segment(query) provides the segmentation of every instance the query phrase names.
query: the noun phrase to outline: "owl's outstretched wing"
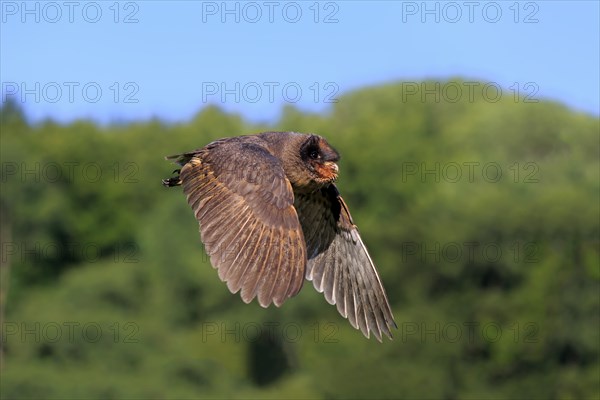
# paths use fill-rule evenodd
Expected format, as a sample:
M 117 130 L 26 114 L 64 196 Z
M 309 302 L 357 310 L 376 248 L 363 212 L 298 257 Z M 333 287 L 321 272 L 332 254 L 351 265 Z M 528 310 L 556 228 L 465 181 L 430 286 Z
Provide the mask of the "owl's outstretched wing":
M 326 300 L 331 304 L 335 304 L 340 314 L 349 320 L 353 327 L 360 329 L 367 338 L 371 331 L 380 342 L 382 333 L 392 338 L 391 328 L 396 326 L 386 294 L 377 271 L 346 206 L 334 184 L 313 193 L 297 193 L 295 204 L 306 241 L 308 261 L 306 278 L 312 281 L 317 290 L 324 293 Z
M 306 265 L 306 249 L 303 234 L 294 205 L 294 197 L 291 185 L 285 175 L 281 162 L 266 148 L 256 143 L 236 138 L 214 142 L 195 152 L 173 157 L 183 164 L 177 184 L 181 184 L 200 226 L 201 239 L 214 267 L 218 270 L 219 277 L 225 282 L 232 293 L 240 291 L 242 299 L 247 303 L 257 297 L 260 305 L 266 307 L 273 303 L 278 307 L 288 298 L 297 294 L 301 288 L 304 280 Z

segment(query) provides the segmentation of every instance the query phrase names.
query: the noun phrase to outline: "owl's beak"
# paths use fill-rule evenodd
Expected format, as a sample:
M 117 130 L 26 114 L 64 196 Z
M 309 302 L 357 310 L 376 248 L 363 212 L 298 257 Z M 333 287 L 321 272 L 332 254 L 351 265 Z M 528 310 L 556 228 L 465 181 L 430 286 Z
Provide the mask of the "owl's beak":
M 339 168 L 337 164 L 336 163 L 331 161 L 328 161 L 324 163 L 325 169 L 328 170 L 328 178 L 332 181 L 333 181 L 337 180 Z
M 337 164 L 334 162 L 328 161 L 323 164 L 335 174 L 337 175 L 339 170 L 339 168 Z
M 322 183 L 327 183 L 334 182 L 337 178 L 339 169 L 336 163 L 331 161 L 325 161 L 327 162 L 317 163 L 314 166 L 314 170 L 318 178 L 316 179 Z

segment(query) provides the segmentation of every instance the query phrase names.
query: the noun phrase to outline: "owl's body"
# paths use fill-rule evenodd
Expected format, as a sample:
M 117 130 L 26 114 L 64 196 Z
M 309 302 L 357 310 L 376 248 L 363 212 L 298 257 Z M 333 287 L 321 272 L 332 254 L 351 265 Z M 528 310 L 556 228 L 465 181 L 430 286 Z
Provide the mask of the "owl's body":
M 165 186 L 181 185 L 200 225 L 201 238 L 215 268 L 232 293 L 240 291 L 243 300 L 248 303 L 257 296 L 260 306 L 266 307 L 272 303 L 278 306 L 299 292 L 305 279 L 312 280 L 317 291 L 324 292 L 327 302 L 336 305 L 339 312 L 368 337 L 371 331 L 380 341 L 382 332 L 391 338 L 391 327 L 395 325 L 388 300 L 374 265 L 351 218 L 350 214 L 334 183 L 337 177 L 339 154 L 320 136 L 289 132 L 267 132 L 262 134 L 219 139 L 198 150 L 167 158 L 182 166 L 178 176 L 162 181 Z

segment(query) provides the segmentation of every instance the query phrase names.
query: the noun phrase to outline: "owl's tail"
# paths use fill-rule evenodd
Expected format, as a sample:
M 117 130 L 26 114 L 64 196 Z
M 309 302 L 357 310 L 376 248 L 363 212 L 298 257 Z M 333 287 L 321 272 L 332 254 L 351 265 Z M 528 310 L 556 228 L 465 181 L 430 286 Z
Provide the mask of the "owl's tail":
M 190 161 L 192 157 L 193 157 L 197 154 L 197 150 L 193 152 L 190 152 L 176 155 L 166 156 L 165 159 L 171 161 L 180 166 L 183 166 Z M 172 172 L 177 174 L 177 176 L 164 179 L 162 181 L 163 186 L 167 187 L 180 186 L 182 182 L 179 176 L 181 169 L 177 169 Z
M 182 182 L 180 178 L 179 179 L 179 174 L 180 170 L 178 169 L 174 171 L 173 172 L 173 173 L 177 173 L 177 176 L 164 179 L 162 181 L 163 186 L 168 187 L 178 186 L 182 184 Z

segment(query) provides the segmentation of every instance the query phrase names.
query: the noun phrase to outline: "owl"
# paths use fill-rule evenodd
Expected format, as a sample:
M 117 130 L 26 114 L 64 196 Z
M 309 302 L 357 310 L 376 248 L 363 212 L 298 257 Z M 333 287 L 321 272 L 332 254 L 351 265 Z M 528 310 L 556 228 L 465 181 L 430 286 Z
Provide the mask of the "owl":
M 382 334 L 392 338 L 391 328 L 397 327 L 382 282 L 349 211 L 335 184 L 338 173 L 339 154 L 322 136 L 292 132 L 267 132 L 259 134 L 219 139 L 198 150 L 166 157 L 182 167 L 174 171 L 175 176 L 162 181 L 166 187 L 181 186 L 200 226 L 201 239 L 213 266 L 232 293 L 240 292 L 242 300 L 247 303 L 256 298 L 263 308 L 273 304 L 278 307 L 301 290 L 305 279 L 312 281 L 316 291 L 323 293 L 329 303 L 336 306 L 339 313 L 368 338 L 371 332 L 381 342 Z

